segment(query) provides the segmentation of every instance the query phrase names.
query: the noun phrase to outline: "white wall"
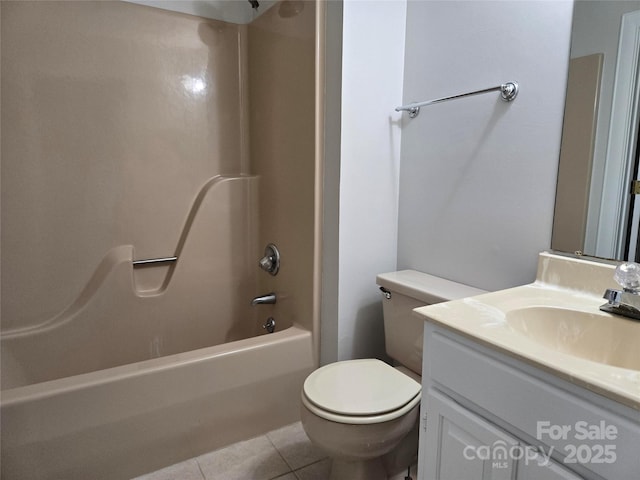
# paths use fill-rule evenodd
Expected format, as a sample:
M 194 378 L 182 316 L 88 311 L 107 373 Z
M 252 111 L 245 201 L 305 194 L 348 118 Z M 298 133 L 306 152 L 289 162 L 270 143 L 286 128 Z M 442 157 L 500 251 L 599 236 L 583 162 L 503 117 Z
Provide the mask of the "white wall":
M 406 2 L 402 0 L 376 1 L 349 1 L 344 1 L 343 22 L 342 107 L 339 228 L 339 265 L 337 355 L 339 360 L 384 355 L 384 346 L 381 299 L 375 283 L 376 274 L 396 269 L 398 193 L 400 151 L 399 115 L 392 109 L 402 101 L 403 57 L 405 33 Z M 332 359 L 324 357 L 324 363 Z
M 398 267 L 415 269 L 490 290 L 531 282 L 534 278 L 538 253 L 549 247 L 550 243 L 569 51 L 572 1 L 409 1 L 407 14 L 404 95 L 405 102 L 426 100 L 492 86 L 514 80 L 520 83 L 520 94 L 512 103 L 502 102 L 497 92 L 425 107 L 416 119 L 405 122 L 402 132 L 402 152 L 398 244 Z

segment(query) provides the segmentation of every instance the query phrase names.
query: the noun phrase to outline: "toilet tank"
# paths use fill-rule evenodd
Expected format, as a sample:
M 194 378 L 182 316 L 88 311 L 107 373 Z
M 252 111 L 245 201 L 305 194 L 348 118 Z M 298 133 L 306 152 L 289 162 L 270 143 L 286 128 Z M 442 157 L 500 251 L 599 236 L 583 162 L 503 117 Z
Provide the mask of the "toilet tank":
M 431 275 L 413 270 L 402 270 L 378 275 L 376 281 L 379 286 L 390 292 L 390 298 L 383 297 L 383 308 L 386 352 L 393 359 L 416 373 L 421 374 L 422 366 L 422 355 L 424 320 L 413 313 L 413 309 L 423 306 L 467 297 L 486 293 L 486 291 Z

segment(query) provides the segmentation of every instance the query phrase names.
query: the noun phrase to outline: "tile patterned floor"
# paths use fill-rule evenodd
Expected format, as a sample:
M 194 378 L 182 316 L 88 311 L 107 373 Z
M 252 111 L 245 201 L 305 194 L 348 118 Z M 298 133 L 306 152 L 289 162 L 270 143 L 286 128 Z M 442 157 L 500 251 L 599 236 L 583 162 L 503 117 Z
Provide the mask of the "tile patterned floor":
M 328 480 L 331 461 L 321 452 L 312 445 L 299 422 L 258 437 L 238 443 L 133 479 L 134 480 Z M 395 476 L 390 480 L 404 480 L 404 474 Z M 414 466 L 412 474 L 413 478 L 417 479 Z

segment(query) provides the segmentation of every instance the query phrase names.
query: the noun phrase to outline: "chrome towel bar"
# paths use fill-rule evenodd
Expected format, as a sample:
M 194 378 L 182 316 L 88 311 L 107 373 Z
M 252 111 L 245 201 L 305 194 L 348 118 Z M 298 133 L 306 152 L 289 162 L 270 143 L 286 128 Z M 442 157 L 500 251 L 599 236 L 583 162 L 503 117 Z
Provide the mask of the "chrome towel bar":
M 515 82 L 507 82 L 498 86 L 461 94 L 450 96 L 428 101 L 412 103 L 407 105 L 396 107 L 394 111 L 407 111 L 410 118 L 415 118 L 419 113 L 421 106 L 426 106 L 464 97 L 487 93 L 494 91 L 501 91 L 501 98 L 505 101 L 511 101 L 515 99 L 518 93 L 519 87 L 518 83 L 514 81 Z
M 166 257 L 149 259 L 135 260 L 132 261 L 132 264 L 134 267 L 139 266 L 143 266 L 152 264 L 163 263 L 173 262 L 177 261 L 178 257 L 175 256 L 171 257 Z

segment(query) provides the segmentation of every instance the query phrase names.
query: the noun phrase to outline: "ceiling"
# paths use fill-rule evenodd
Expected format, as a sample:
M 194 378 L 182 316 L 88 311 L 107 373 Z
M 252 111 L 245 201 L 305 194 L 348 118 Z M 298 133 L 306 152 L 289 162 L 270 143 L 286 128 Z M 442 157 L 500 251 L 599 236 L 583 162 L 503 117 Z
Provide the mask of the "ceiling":
M 248 0 L 122 0 L 132 3 L 140 4 L 162 9 L 174 11 L 233 23 L 238 24 L 248 24 L 254 20 L 276 3 L 276 0 L 259 0 L 259 6 L 257 10 L 253 8 Z

